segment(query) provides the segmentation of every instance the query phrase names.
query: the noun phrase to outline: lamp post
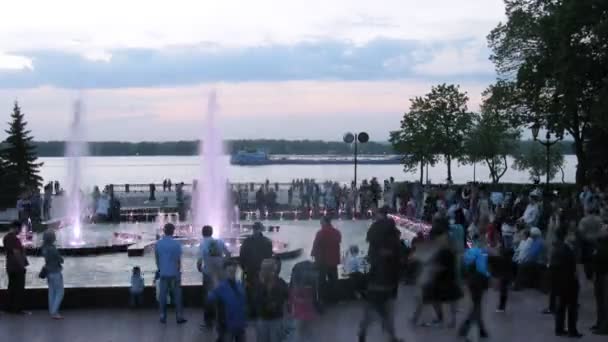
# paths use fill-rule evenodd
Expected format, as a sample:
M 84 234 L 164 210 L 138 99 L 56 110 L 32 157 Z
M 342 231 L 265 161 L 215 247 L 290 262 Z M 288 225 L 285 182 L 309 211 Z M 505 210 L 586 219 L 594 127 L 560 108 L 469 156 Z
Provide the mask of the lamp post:
M 550 151 L 551 147 L 563 139 L 562 135 L 558 133 L 555 139 L 551 140 L 551 132 L 549 131 L 546 132 L 546 136 L 544 141 L 538 139 L 538 136 L 540 128 L 540 125 L 537 121 L 531 128 L 534 140 L 538 142 L 546 148 L 546 180 L 545 184 L 547 191 L 549 186 L 550 180 Z
M 357 162 L 358 154 L 358 143 L 367 143 L 369 140 L 369 135 L 365 132 L 355 133 L 347 132 L 343 137 L 343 141 L 348 144 L 354 144 L 354 179 L 355 201 L 355 205 L 354 212 L 356 215 L 357 187 L 358 189 L 357 182 L 357 170 L 358 160 Z

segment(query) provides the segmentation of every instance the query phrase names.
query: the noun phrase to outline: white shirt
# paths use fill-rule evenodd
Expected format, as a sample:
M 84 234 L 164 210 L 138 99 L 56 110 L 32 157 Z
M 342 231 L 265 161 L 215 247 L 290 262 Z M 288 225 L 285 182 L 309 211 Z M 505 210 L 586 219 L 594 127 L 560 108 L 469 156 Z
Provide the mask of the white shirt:
M 530 203 L 526 208 L 526 209 L 521 219 L 528 225 L 533 227 L 537 225 L 538 221 L 539 211 L 538 204 L 534 203 Z

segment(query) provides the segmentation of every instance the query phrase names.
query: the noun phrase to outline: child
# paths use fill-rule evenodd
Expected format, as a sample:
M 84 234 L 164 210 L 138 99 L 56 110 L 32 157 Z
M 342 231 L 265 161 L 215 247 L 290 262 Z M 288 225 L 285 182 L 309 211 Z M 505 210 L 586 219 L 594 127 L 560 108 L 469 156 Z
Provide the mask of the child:
M 131 282 L 130 293 L 130 306 L 134 308 L 139 307 L 143 305 L 143 294 L 145 285 L 144 284 L 144 280 L 139 266 L 135 266 L 132 270 Z
M 361 297 L 365 289 L 365 284 L 366 282 L 364 272 L 365 274 L 365 267 L 363 258 L 359 254 L 359 247 L 356 245 L 351 245 L 349 249 L 344 258 L 343 265 L 344 263 L 344 272 L 348 277 L 353 287 L 354 291 L 356 297 Z
M 236 280 L 237 265 L 235 261 L 228 259 L 224 262 L 225 279 L 213 290 L 208 294 L 208 303 L 217 303 L 222 307 L 224 316 L 218 327 L 218 342 L 245 342 L 245 336 L 247 312 L 246 307 L 246 297 L 244 288 L 240 281 Z

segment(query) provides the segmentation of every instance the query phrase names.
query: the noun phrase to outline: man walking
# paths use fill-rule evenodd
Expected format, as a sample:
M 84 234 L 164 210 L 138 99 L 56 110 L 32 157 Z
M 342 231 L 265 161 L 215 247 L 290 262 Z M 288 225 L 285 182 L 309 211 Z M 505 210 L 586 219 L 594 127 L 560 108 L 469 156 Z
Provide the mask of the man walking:
M 479 331 L 479 336 L 486 339 L 488 335 L 483 319 L 482 306 L 483 308 L 483 296 L 488 289 L 490 276 L 488 265 L 488 252 L 481 244 L 479 234 L 473 235 L 473 247 L 466 251 L 464 257 L 464 264 L 468 271 L 468 286 L 472 302 L 472 308 L 466 319 L 459 329 L 459 336 L 466 337 L 473 324 L 477 324 Z
M 316 263 L 319 274 L 319 285 L 321 293 L 321 298 L 325 305 L 336 301 L 336 286 L 338 278 L 338 272 L 337 267 L 340 262 L 340 252 L 341 234 L 337 229 L 332 226 L 330 218 L 325 215 L 321 220 L 321 228 L 317 233 L 314 240 L 311 255 Z
M 159 293 L 160 315 L 160 323 L 166 324 L 167 308 L 167 296 L 170 291 L 176 310 L 176 321 L 179 325 L 188 322 L 183 316 L 183 308 L 181 288 L 181 265 L 182 247 L 180 243 L 173 238 L 175 227 L 173 224 L 169 223 L 164 226 L 164 237 L 156 242 L 155 255 L 156 263 L 159 274 Z
M 6 253 L 6 269 L 8 277 L 7 300 L 7 312 L 17 314 L 29 314 L 23 310 L 23 303 L 25 291 L 25 286 L 26 268 L 29 264 L 25 254 L 25 251 L 18 236 L 21 230 L 21 223 L 18 221 L 13 221 L 11 225 L 9 233 L 4 236 L 3 243 Z
M 575 242 L 573 237 L 569 236 L 567 241 L 563 243 L 567 233 L 565 230 L 559 230 L 556 234 L 556 243 L 553 254 L 551 258 L 552 271 L 555 279 L 554 287 L 558 304 L 555 316 L 555 334 L 558 336 L 566 336 L 576 338 L 582 337 L 577 328 L 578 314 L 578 307 L 579 285 L 577 271 L 577 261 L 573 246 Z M 568 331 L 564 329 L 566 317 L 566 313 L 568 321 Z
M 368 277 L 368 285 L 364 315 L 359 327 L 358 342 L 365 342 L 367 338 L 367 331 L 375 313 L 381 318 L 383 330 L 388 333 L 391 342 L 400 342 L 396 335 L 394 324 L 393 302 L 397 295 L 398 291 L 400 256 L 401 249 L 400 240 L 400 233 L 396 226 L 395 221 L 387 217 L 389 207 L 385 206 L 378 211 L 377 218 L 368 231 L 367 236 L 367 242 L 369 243 L 368 256 L 370 264 L 370 271 Z

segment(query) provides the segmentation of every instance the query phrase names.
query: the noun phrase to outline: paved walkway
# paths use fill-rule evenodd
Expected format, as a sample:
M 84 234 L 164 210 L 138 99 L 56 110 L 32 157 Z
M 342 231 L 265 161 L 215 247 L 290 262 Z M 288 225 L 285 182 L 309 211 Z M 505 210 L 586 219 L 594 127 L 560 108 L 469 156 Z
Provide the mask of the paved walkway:
M 12 316 L 5 314 L 0 314 L 0 341 L 53 342 L 94 342 L 169 341 L 173 342 L 190 341 L 214 341 L 212 333 L 199 331 L 199 324 L 202 320 L 202 311 L 190 308 L 186 313 L 189 323 L 179 327 L 171 319 L 166 326 L 158 324 L 157 311 L 151 310 L 134 311 L 128 310 L 87 310 L 65 311 L 65 321 L 53 321 L 42 311 L 34 312 L 32 316 L 24 317 Z M 491 336 L 488 341 L 506 342 L 565 341 L 569 339 L 554 337 L 552 316 L 546 316 L 539 313 L 546 303 L 546 297 L 534 291 L 515 292 L 510 299 L 508 312 L 502 314 L 494 313 L 498 293 L 491 290 L 487 299 L 485 316 Z M 356 341 L 357 324 L 361 316 L 361 303 L 344 303 L 328 311 L 316 324 L 314 341 L 325 341 L 336 342 Z M 415 303 L 411 295 L 412 287 L 406 287 L 401 290 L 398 303 L 396 320 L 399 333 L 406 341 L 445 342 L 458 340 L 455 336 L 455 331 L 444 328 L 411 328 L 407 322 Z M 595 308 L 591 303 L 590 288 L 585 285 L 579 328 L 585 335 L 582 341 L 606 341 L 606 336 L 595 336 L 589 333 L 588 328 L 593 322 Z M 377 323 L 370 331 L 369 341 L 383 341 Z M 464 301 L 461 305 L 463 310 L 459 314 L 459 322 L 464 315 L 468 304 Z M 429 319 L 433 317 L 430 307 L 422 317 Z M 251 330 L 249 341 L 256 341 Z

